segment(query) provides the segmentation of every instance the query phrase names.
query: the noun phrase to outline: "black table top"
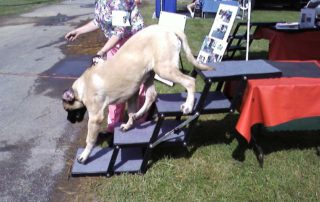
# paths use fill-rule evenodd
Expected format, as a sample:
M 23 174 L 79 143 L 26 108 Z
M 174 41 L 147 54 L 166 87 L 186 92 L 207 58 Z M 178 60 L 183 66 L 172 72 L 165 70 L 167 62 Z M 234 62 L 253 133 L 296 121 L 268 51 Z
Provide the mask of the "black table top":
M 320 68 L 316 63 L 311 61 L 295 62 L 283 62 L 267 61 L 269 64 L 273 66 L 282 71 L 282 77 L 297 77 L 316 78 L 320 78 Z
M 244 75 L 248 79 L 265 78 L 276 77 L 280 77 L 282 73 L 279 69 L 276 68 L 271 64 L 264 60 L 250 60 L 248 61 L 225 61 L 217 63 L 209 63 L 208 65 L 213 67 L 217 70 L 203 71 L 199 71 L 199 74 L 205 79 L 210 79 L 214 81 L 218 81 L 225 80 L 223 81 L 231 80 L 240 79 L 244 77 Z

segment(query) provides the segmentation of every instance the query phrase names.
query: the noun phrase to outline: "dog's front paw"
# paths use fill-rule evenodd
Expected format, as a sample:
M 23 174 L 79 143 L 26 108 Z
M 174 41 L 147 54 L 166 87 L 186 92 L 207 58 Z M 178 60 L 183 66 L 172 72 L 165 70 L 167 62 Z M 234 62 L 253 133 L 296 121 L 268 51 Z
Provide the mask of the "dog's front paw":
M 188 114 L 192 112 L 192 106 L 189 106 L 185 103 L 181 105 L 180 108 L 183 113 L 184 114 Z
M 130 129 L 131 126 L 128 124 L 122 124 L 121 123 L 120 128 L 122 131 L 126 131 Z
M 85 164 L 89 156 L 90 152 L 87 152 L 85 149 L 81 154 L 81 155 L 77 157 L 77 161 L 82 164 Z
M 128 123 L 125 123 L 120 125 L 120 129 L 123 131 L 127 131 L 128 130 L 133 126 L 134 122 L 135 121 L 137 117 L 136 114 L 131 113 L 130 115 L 129 113 L 129 118 L 127 122 Z

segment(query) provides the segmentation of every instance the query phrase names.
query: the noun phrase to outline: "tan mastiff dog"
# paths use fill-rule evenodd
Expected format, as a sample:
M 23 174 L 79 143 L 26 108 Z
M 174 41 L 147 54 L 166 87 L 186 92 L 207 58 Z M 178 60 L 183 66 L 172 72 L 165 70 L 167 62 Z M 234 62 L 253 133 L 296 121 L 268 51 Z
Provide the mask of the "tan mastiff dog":
M 189 76 L 185 75 L 179 71 L 179 56 L 181 43 L 186 54 L 187 59 L 196 67 L 202 70 L 210 70 L 211 68 L 196 61 L 193 56 L 184 33 L 180 31 L 157 25 L 152 25 L 140 31 L 129 39 L 121 48 L 113 58 L 103 61 L 101 61 L 89 68 L 73 83 L 72 88 L 65 91 L 62 97 L 64 109 L 68 112 L 68 120 L 73 123 L 82 121 L 87 108 L 89 114 L 87 138 L 86 139 L 86 148 L 77 159 L 81 163 L 85 163 L 95 144 L 102 123 L 105 118 L 105 109 L 110 104 L 128 102 L 128 122 L 120 126 L 123 131 L 130 129 L 136 119 L 140 118 L 149 109 L 156 98 L 156 93 L 153 81 L 154 73 L 165 79 L 178 83 L 186 88 L 188 95 L 185 103 L 181 105 L 181 109 L 184 114 L 188 114 L 192 111 L 194 103 L 195 83 L 195 79 Z M 142 83 L 144 83 L 146 90 L 145 102 L 139 111 L 136 110 L 136 104 L 139 88 Z

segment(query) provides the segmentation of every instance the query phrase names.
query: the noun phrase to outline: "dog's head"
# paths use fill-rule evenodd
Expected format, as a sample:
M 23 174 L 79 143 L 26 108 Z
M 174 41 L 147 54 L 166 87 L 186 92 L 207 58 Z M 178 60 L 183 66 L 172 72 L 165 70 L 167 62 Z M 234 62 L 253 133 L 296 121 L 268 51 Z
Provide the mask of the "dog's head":
M 67 118 L 71 123 L 80 122 L 83 120 L 86 110 L 86 108 L 84 104 L 79 100 L 78 101 L 72 88 L 70 88 L 65 91 L 62 96 L 63 107 L 68 113 Z

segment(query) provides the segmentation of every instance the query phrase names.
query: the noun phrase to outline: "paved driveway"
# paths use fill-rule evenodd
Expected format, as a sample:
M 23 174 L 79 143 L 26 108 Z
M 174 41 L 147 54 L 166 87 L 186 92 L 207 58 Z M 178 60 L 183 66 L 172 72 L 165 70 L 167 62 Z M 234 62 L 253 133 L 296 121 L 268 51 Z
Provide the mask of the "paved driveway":
M 70 86 L 73 80 L 60 77 L 73 77 L 80 73 L 89 61 L 88 57 L 68 58 L 62 53 L 60 46 L 66 43 L 63 38 L 64 35 L 83 20 L 91 19 L 93 12 L 93 0 L 69 0 L 56 5 L 47 6 L 15 18 L 0 21 L 0 126 L 0 201 L 49 201 L 58 176 L 62 173 L 66 163 L 66 152 L 83 131 L 84 124 L 72 125 L 66 121 L 66 114 L 62 109 L 60 97 L 64 89 Z

